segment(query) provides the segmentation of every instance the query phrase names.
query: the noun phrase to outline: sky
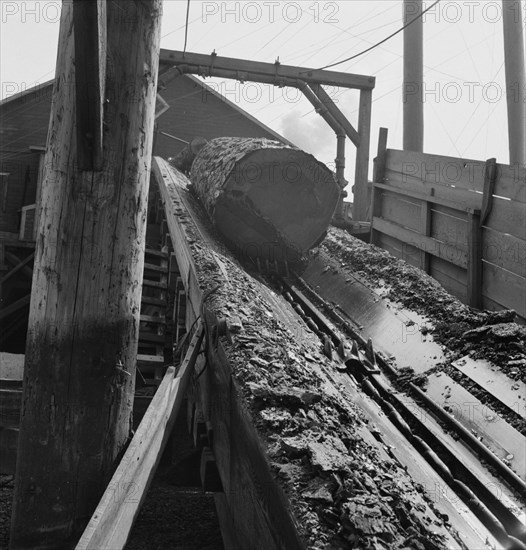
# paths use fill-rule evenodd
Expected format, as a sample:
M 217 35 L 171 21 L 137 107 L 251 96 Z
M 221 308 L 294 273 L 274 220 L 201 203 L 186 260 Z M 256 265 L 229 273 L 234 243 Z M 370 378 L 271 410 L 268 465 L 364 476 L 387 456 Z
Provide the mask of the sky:
M 424 152 L 480 160 L 495 157 L 502 163 L 509 162 L 501 0 L 442 0 L 424 16 Z M 215 50 L 218 55 L 268 62 L 317 68 L 354 55 L 380 41 L 402 26 L 402 0 L 292 1 L 217 1 L 191 0 L 186 51 L 208 54 Z M 56 58 L 61 3 L 57 1 L 0 0 L 0 91 L 3 98 L 53 78 Z M 252 83 L 243 85 L 230 80 L 205 79 L 215 89 L 291 141 L 333 167 L 336 149 L 335 135 L 306 100 L 294 89 Z M 373 92 L 371 139 L 371 160 L 375 155 L 380 127 L 389 128 L 388 147 L 402 150 L 403 70 L 403 37 L 402 32 L 371 51 L 330 70 L 376 76 L 376 86 Z M 164 0 L 161 48 L 183 50 L 185 38 L 186 0 Z M 350 121 L 357 126 L 358 90 L 326 89 Z M 354 147 L 348 142 L 346 178 L 352 183 L 354 168 Z M 522 0 L 520 18 L 526 24 L 526 2 Z M 166 130 L 177 136 L 177 128 Z M 433 1 L 422 1 L 425 8 Z

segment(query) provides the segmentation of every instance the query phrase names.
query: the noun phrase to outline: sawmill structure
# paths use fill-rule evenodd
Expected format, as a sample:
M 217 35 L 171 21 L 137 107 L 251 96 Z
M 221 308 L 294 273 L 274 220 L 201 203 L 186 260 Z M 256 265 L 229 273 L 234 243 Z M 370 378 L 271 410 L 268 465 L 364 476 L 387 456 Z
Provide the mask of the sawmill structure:
M 124 19 L 119 2 L 73 0 L 63 4 L 54 90 L 41 105 L 41 120 L 49 120 L 46 145 L 33 143 L 15 176 L 22 205 L 20 235 L 8 229 L 19 220 L 14 207 L 1 218 L 1 322 L 28 320 L 23 361 L 9 369 L 0 363 L 0 473 L 14 476 L 10 549 L 117 549 L 133 545 L 139 516 L 156 482 L 180 471 L 212 500 L 224 549 L 387 548 L 526 548 L 526 414 L 525 251 L 526 166 L 423 154 L 419 135 L 412 150 L 389 150 L 387 129 L 381 129 L 371 182 L 368 175 L 373 77 L 369 76 L 160 49 L 162 0 L 135 1 Z M 336 173 L 207 88 L 195 75 L 298 88 L 336 134 Z M 359 91 L 359 123 L 355 129 L 324 89 L 327 84 Z M 344 203 L 346 138 L 357 148 L 353 204 Z M 448 341 L 429 336 L 431 320 L 464 314 Z M 34 92 L 1 103 L 2 114 L 16 116 L 21 105 L 37 109 Z M 207 126 L 217 112 L 235 117 L 231 125 Z M 472 351 L 496 347 L 495 366 Z M 418 308 L 436 299 L 437 308 L 427 319 Z M 472 403 L 473 414 L 461 415 L 453 408 L 460 403 Z M 413 309 L 395 297 L 410 287 Z M 8 204 L 7 172 L 2 169 L 4 204 Z M 457 339 L 465 345 L 457 355 L 450 353 Z M 458 169 L 452 185 L 449 169 Z

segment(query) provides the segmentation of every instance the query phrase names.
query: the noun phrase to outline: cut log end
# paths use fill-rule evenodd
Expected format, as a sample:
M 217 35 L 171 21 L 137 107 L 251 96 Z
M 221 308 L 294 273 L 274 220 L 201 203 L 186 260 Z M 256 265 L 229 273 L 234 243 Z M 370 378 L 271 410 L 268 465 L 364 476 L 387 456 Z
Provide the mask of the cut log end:
M 333 174 L 327 167 L 312 156 L 297 149 L 267 139 L 243 138 L 218 138 L 208 143 L 201 151 L 194 162 L 191 173 L 191 179 L 201 200 L 216 226 L 226 239 L 244 255 L 274 260 L 297 259 L 318 243 L 325 233 L 338 203 L 340 192 Z

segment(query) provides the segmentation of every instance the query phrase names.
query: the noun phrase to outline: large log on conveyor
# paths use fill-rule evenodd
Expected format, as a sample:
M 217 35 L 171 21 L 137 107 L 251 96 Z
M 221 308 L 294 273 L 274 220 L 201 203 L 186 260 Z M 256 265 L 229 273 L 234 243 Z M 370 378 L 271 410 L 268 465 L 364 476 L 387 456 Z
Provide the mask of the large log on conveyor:
M 208 142 L 197 155 L 192 165 L 190 178 L 201 201 L 218 230 L 243 255 L 271 260 L 297 260 L 324 238 L 338 202 L 340 191 L 333 174 L 326 166 L 307 153 L 279 142 L 261 138 L 221 137 Z

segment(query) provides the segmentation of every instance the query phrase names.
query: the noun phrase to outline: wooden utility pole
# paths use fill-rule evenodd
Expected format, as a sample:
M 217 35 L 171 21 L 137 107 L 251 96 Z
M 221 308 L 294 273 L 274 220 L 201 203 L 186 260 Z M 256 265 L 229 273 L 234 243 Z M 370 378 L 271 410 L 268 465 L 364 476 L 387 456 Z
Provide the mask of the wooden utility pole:
M 523 27 L 524 17 L 523 2 L 519 0 L 502 0 L 505 65 L 508 120 L 509 152 L 509 160 L 510 164 L 526 165 L 526 91 L 525 58 L 525 47 Z
M 96 506 L 130 435 L 144 254 L 148 189 L 152 145 L 158 65 L 162 0 L 84 1 L 63 2 L 55 85 L 45 164 L 25 361 L 24 387 L 11 534 L 11 549 L 74 547 Z M 116 499 L 126 488 L 116 488 Z
M 403 93 L 403 146 L 404 150 L 423 152 L 424 132 L 423 73 L 423 21 L 420 17 L 404 30 L 404 70 Z M 403 20 L 405 25 L 422 13 L 422 0 L 404 0 L 403 10 L 404 8 Z

